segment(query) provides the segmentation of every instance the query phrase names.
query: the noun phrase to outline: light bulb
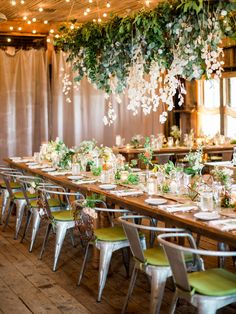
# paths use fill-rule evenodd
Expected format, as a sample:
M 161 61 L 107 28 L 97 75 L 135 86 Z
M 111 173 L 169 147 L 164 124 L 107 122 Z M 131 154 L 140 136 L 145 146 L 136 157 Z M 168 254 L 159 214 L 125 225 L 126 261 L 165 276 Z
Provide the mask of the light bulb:
M 21 31 L 22 29 L 22 27 L 18 27 L 18 30 Z
M 32 30 L 32 33 L 35 34 L 36 34 L 36 30 Z
M 110 6 L 110 2 L 107 2 L 106 7 L 109 8 L 110 8 L 111 4 Z
M 37 10 L 39 10 L 39 12 L 43 12 L 44 9 L 41 7 Z
M 32 18 L 32 22 L 36 22 L 36 18 Z
M 11 38 L 7 38 L 7 42 L 11 42 Z
M 13 30 L 13 26 L 11 26 L 8 28 L 12 31 Z
M 50 29 L 50 33 L 54 33 L 54 29 Z
M 31 24 L 31 21 L 29 20 L 26 22 L 29 24 Z
M 86 17 L 88 13 L 85 11 L 84 14 Z
M 14 1 L 11 1 L 11 3 L 14 7 L 16 5 L 16 1 L 12 0 Z
M 102 20 L 101 18 L 98 18 L 98 19 L 99 24 Z
M 25 16 L 24 15 L 23 20 L 27 20 L 27 16 Z
M 48 21 L 46 20 L 44 20 L 44 24 L 48 24 Z
M 103 17 L 107 17 L 107 13 L 103 13 Z

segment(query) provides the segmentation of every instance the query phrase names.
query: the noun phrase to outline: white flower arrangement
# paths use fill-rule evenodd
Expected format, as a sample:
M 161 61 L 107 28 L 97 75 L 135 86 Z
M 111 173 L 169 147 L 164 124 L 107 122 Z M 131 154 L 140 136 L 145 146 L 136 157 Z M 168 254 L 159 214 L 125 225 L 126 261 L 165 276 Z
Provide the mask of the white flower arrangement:
M 172 127 L 171 125 L 171 130 L 170 135 L 175 139 L 179 139 L 181 137 L 181 133 L 182 133 L 178 126 L 174 125 Z
M 225 167 L 224 168 L 220 167 L 215 167 L 211 172 L 214 177 L 217 181 L 221 182 L 222 185 L 227 186 L 231 183 L 231 179 L 233 174 L 233 170 Z
M 185 169 L 185 172 L 193 175 L 199 173 L 201 173 L 201 171 L 204 165 L 202 163 L 203 154 L 202 147 L 198 147 L 196 151 L 197 152 L 194 152 L 190 151 L 185 157 L 184 159 L 189 162 L 189 167 Z

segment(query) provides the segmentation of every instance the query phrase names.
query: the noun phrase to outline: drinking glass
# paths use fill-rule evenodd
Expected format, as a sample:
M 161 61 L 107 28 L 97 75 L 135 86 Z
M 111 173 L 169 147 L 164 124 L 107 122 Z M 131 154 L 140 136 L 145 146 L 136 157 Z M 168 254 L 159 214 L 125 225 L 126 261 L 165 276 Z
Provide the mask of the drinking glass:
M 156 181 L 154 178 L 150 177 L 149 179 L 148 177 L 147 184 L 147 192 L 150 197 L 151 197 L 156 194 L 157 190 L 157 186 Z
M 75 163 L 73 163 L 72 166 L 72 175 L 78 175 L 80 173 L 81 169 L 80 165 Z
M 213 197 L 213 193 L 214 192 L 205 190 L 200 193 L 200 207 L 202 211 L 213 211 L 214 207 Z

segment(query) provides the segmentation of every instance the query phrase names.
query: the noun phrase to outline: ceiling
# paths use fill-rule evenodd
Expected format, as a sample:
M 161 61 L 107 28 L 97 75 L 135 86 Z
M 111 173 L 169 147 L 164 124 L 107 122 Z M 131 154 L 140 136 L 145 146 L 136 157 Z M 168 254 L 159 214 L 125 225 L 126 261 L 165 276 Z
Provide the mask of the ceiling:
M 93 20 L 93 19 L 105 21 L 109 18 L 111 14 L 125 15 L 138 10 L 144 7 L 152 7 L 162 0 L 0 0 L 0 12 L 4 14 L 7 18 L 7 21 L 0 23 L 0 34 L 17 35 L 48 35 L 51 29 L 55 33 L 58 27 L 61 22 L 70 22 L 74 17 L 80 23 Z M 43 23 L 47 20 L 47 24 Z

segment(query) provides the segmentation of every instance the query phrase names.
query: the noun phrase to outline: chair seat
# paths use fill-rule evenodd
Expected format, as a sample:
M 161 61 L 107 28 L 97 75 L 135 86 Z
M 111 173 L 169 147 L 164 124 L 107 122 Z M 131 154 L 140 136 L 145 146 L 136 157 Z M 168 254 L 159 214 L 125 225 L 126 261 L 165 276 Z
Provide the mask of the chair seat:
M 21 187 L 21 185 L 19 183 L 15 182 L 10 182 L 10 187 L 13 189 L 20 189 Z M 0 182 L 0 187 L 4 189 L 6 189 L 6 183 L 4 182 Z
M 60 211 L 56 211 L 52 212 L 52 214 L 55 220 L 58 221 L 72 221 L 74 220 L 74 216 L 75 210 L 64 210 Z
M 25 199 L 24 193 L 22 192 L 15 192 L 14 194 L 14 198 L 17 199 Z M 37 198 L 37 195 L 33 193 L 32 195 L 31 193 L 27 191 L 26 194 L 27 192 L 27 197 L 30 199 Z
M 218 269 L 210 269 L 205 271 L 189 273 L 188 276 L 189 282 L 194 291 L 200 294 L 211 296 L 225 296 L 229 295 L 236 294 L 236 275 L 226 270 L 217 268 Z
M 161 248 L 163 247 L 154 247 L 156 248 L 151 248 L 144 250 L 144 255 L 147 264 L 157 266 L 168 266 L 169 264 L 168 259 L 167 259 L 163 249 Z M 186 255 L 185 253 L 185 261 L 188 262 L 192 261 L 193 259 L 193 257 L 191 253 L 187 253 Z
M 127 238 L 122 227 L 120 226 L 113 226 L 115 227 L 99 228 L 93 231 L 97 240 L 104 241 L 113 242 L 118 241 L 122 241 L 127 240 Z
M 49 200 L 48 198 L 48 203 L 50 207 L 60 207 L 61 205 L 60 200 L 55 198 L 50 198 Z M 30 203 L 31 207 L 38 207 L 38 200 L 31 200 Z

